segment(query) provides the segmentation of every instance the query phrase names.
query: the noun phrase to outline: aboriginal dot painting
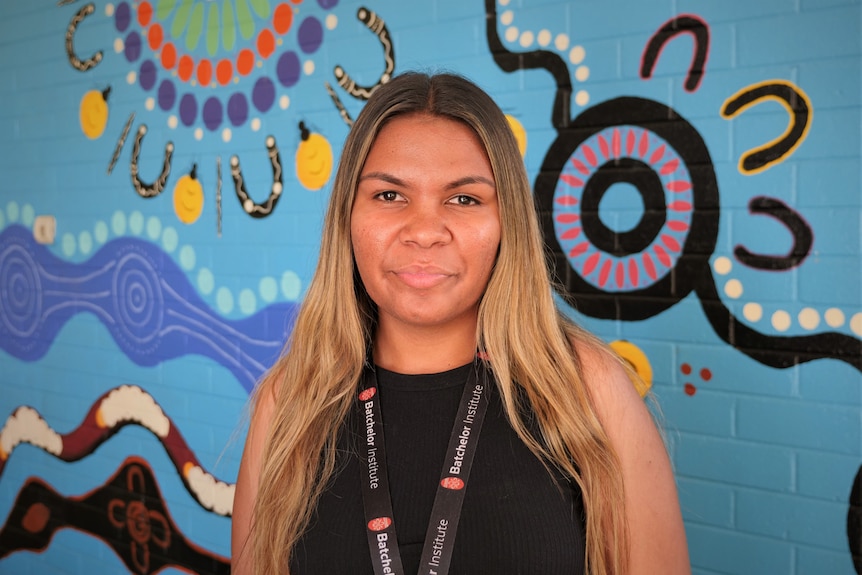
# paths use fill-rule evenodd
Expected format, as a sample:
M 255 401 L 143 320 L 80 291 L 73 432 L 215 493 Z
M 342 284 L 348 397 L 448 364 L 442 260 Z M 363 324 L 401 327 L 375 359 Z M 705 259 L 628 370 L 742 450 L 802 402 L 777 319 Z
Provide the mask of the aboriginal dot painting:
M 426 3 L 389 0 L 36 0 L 8 3 L 0 20 L 0 170 L 0 573 L 230 573 L 230 518 L 251 390 L 281 352 L 315 269 L 323 221 L 344 141 L 371 93 L 400 73 L 411 69 L 464 73 L 492 95 L 507 116 L 527 170 L 561 310 L 609 343 L 639 376 L 633 385 L 657 411 L 674 462 L 694 573 L 702 575 L 753 573 L 862 574 L 862 75 L 862 1 L 766 0 L 742 4 L 687 0 L 441 0 Z

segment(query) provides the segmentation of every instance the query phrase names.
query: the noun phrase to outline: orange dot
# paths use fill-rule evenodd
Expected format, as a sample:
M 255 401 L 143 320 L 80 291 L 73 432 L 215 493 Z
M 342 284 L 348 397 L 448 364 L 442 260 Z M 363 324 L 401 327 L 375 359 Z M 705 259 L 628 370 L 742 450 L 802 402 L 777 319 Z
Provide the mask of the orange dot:
M 247 75 L 252 71 L 254 63 L 254 54 L 251 50 L 246 48 L 240 51 L 237 57 L 237 65 L 236 63 L 237 71 L 242 75 Z
M 686 383 L 684 387 L 684 391 L 687 395 L 691 396 L 695 395 L 695 394 L 697 390 L 695 386 L 690 383 Z
M 686 375 L 689 375 L 692 371 L 692 369 L 690 365 L 686 363 L 683 363 L 680 368 L 682 373 Z
M 224 58 L 223 60 L 219 61 L 216 67 L 216 77 L 220 85 L 225 85 L 229 83 L 233 75 L 233 69 L 231 61 Z
M 298 4 L 302 3 L 303 0 L 291 0 L 293 4 Z
M 198 81 L 201 86 L 208 86 L 211 81 L 213 72 L 211 63 L 208 59 L 204 59 L 199 62 L 197 71 L 197 75 Z
M 151 20 L 153 11 L 152 7 L 150 3 L 145 1 L 140 4 L 138 8 L 138 20 L 141 26 L 147 26 Z
M 262 58 L 267 58 L 275 51 L 275 40 L 272 32 L 268 29 L 263 29 L 259 35 L 257 41 L 257 49 Z
M 161 61 L 164 68 L 170 70 L 176 65 L 177 61 L 177 55 L 175 46 L 169 42 L 163 46 L 161 54 Z
M 154 51 L 158 50 L 161 45 L 163 38 L 163 34 L 161 26 L 158 24 L 154 24 L 150 28 L 148 34 L 148 39 L 150 48 Z
M 289 30 L 291 26 L 293 17 L 293 10 L 287 3 L 280 3 L 275 9 L 273 19 L 273 24 L 276 31 L 279 35 L 285 35 Z
M 701 368 L 700 374 L 701 378 L 705 381 L 710 381 L 712 377 L 712 375 L 711 371 L 707 368 L 703 368 L 702 370 Z
M 194 62 L 190 55 L 184 55 L 179 59 L 178 68 L 178 75 L 181 80 L 187 83 L 192 76 L 194 69 Z

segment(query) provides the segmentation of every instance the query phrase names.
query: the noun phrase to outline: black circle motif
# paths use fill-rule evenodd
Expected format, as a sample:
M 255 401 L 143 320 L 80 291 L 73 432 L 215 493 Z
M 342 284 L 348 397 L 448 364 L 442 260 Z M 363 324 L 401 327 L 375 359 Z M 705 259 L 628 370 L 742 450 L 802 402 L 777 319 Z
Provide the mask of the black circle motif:
M 567 126 L 549 148 L 533 187 L 549 256 L 565 301 L 584 314 L 602 319 L 641 320 L 654 316 L 675 305 L 693 290 L 699 281 L 711 281 L 709 263 L 717 239 L 719 211 L 718 187 L 709 151 L 697 130 L 671 108 L 655 101 L 630 96 L 605 101 L 584 111 Z M 616 182 L 634 185 L 643 201 L 643 211 L 635 228 L 625 231 L 612 230 L 599 218 L 599 202 Z

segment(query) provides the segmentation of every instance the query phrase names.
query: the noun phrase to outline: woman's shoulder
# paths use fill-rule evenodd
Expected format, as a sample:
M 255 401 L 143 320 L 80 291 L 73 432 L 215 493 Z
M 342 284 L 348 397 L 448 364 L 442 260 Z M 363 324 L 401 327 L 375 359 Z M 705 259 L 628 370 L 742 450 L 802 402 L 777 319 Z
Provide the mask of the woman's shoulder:
M 654 419 L 644 399 L 639 392 L 634 370 L 625 365 L 625 361 L 606 344 L 591 337 L 573 341 L 573 349 L 578 360 L 581 379 L 592 404 L 594 411 L 612 444 L 627 443 L 632 439 L 632 434 L 651 433 L 657 431 Z M 619 445 L 614 445 L 618 449 L 625 449 Z
M 639 394 L 633 379 L 633 370 L 627 369 L 622 359 L 605 345 L 587 339 L 574 342 L 573 347 L 580 363 L 584 383 L 593 403 L 596 414 L 607 435 L 610 446 L 618 458 L 625 490 L 626 514 L 629 531 L 633 534 L 652 532 L 661 536 L 646 539 L 636 536 L 631 538 L 629 574 L 660 573 L 690 574 L 685 536 L 671 464 L 660 432 L 644 400 Z
M 595 402 L 634 401 L 643 403 L 633 380 L 634 375 L 632 370 L 626 368 L 624 361 L 608 346 L 593 336 L 570 339 L 573 350 L 578 362 L 581 377 L 588 392 Z

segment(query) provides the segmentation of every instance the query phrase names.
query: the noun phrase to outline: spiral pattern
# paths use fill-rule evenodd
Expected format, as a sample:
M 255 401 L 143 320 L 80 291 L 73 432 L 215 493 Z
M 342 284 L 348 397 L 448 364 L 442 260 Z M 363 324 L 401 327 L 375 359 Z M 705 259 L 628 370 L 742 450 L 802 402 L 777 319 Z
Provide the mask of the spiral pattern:
M 141 253 L 129 252 L 120 257 L 112 279 L 114 306 L 113 316 L 116 320 L 119 328 L 119 336 L 138 346 L 145 346 L 150 350 L 155 349 L 159 343 L 158 339 L 164 323 L 164 296 L 155 265 Z
M 34 334 L 40 324 L 43 305 L 43 297 L 40 278 L 38 274 L 39 267 L 31 253 L 22 246 L 14 243 L 4 247 L 0 255 L 0 320 L 13 337 L 26 338 Z

